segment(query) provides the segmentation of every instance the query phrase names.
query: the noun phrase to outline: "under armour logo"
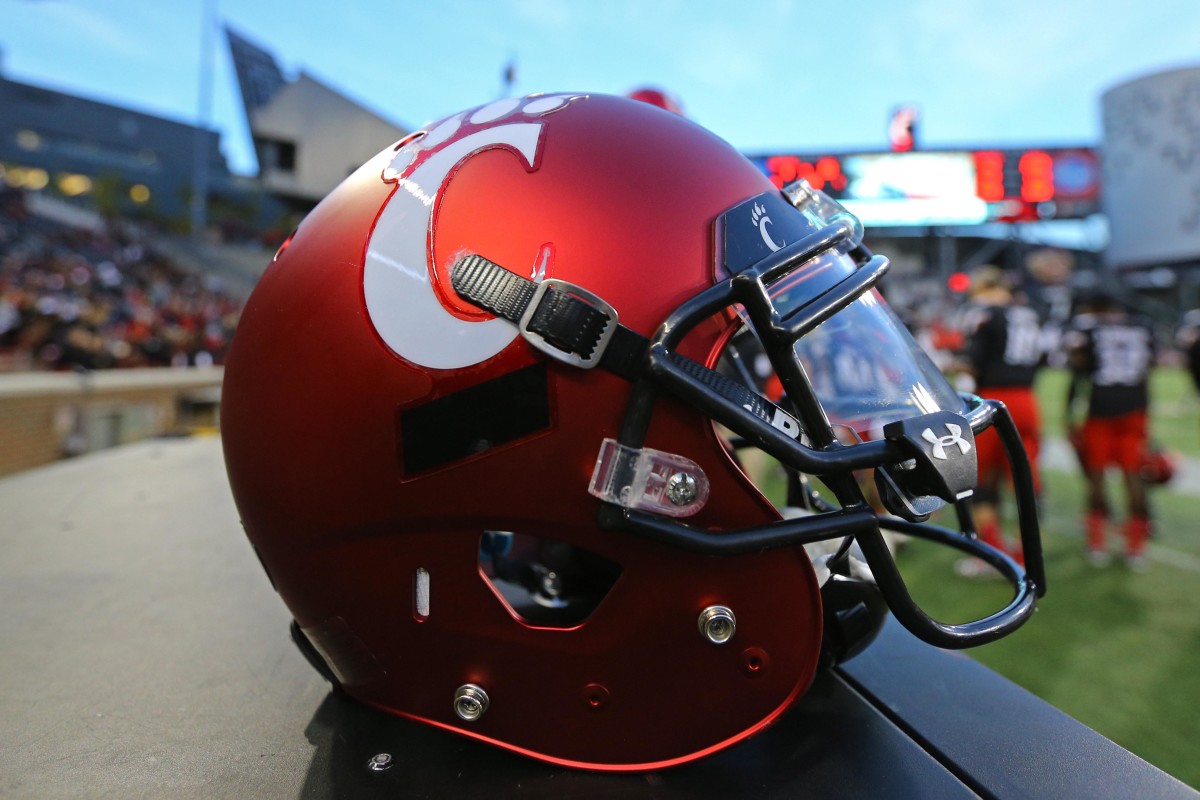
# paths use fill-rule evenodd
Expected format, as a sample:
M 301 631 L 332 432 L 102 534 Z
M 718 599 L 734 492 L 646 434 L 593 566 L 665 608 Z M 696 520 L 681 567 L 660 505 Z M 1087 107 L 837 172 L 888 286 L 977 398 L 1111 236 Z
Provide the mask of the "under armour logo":
M 957 446 L 961 454 L 966 455 L 971 449 L 971 444 L 962 437 L 962 426 L 946 422 L 947 435 L 939 437 L 933 432 L 931 428 L 927 428 L 922 432 L 921 437 L 928 442 L 933 445 L 932 452 L 933 457 L 945 461 L 948 457 L 946 449 L 951 446 Z

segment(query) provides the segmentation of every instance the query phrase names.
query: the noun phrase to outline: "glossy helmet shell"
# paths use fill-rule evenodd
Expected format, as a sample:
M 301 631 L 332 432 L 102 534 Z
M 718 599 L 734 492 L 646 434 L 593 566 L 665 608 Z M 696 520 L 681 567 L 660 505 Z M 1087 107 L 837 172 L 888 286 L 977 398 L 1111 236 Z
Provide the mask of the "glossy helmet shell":
M 226 368 L 221 421 L 228 473 L 244 528 L 281 598 L 349 695 L 373 706 L 559 764 L 605 769 L 641 770 L 679 764 L 740 740 L 773 721 L 806 689 L 814 673 L 821 641 L 821 602 L 811 563 L 800 548 L 715 559 L 598 526 L 588 485 L 602 440 L 619 431 L 631 384 L 609 373 L 559 364 L 531 348 L 511 325 L 458 298 L 448 284 L 449 267 L 464 253 L 479 253 L 519 274 L 559 278 L 587 288 L 617 308 L 622 324 L 648 336 L 673 309 L 714 282 L 714 222 L 723 211 L 774 186 L 727 143 L 690 121 L 623 97 L 553 95 L 504 100 L 456 115 L 389 147 L 350 176 L 312 211 L 272 261 L 245 308 Z M 565 543 L 619 565 L 620 576 L 586 619 L 570 626 L 535 625 L 512 608 L 480 566 L 481 539 L 487 531 L 504 531 Z M 768 522 L 778 515 L 735 464 L 707 417 L 665 395 L 657 404 L 645 444 L 698 462 L 711 481 L 711 499 L 691 523 L 715 531 Z M 715 604 L 735 610 L 737 627 L 732 641 L 714 645 L 698 631 L 698 616 Z M 688 336 L 685 353 L 711 365 L 729 319 L 722 315 Z M 455 714 L 455 692 L 467 684 L 484 688 L 491 703 L 480 718 L 468 722 Z

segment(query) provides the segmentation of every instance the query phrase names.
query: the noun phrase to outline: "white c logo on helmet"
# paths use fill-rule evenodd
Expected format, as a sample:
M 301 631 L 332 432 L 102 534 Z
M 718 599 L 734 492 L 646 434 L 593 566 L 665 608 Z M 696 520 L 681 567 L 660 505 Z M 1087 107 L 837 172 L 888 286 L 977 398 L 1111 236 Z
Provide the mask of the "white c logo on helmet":
M 535 117 L 566 107 L 572 95 L 504 99 L 479 109 L 450 118 L 399 150 L 385 173 L 385 178 L 398 178 L 398 187 L 381 212 L 367 246 L 364 268 L 364 293 L 368 315 L 376 331 L 392 351 L 409 361 L 428 368 L 451 369 L 472 365 L 495 356 L 517 337 L 517 328 L 502 319 L 470 321 L 453 316 L 440 302 L 431 283 L 432 266 L 429 262 L 433 213 L 449 174 L 459 163 L 476 153 L 502 145 L 512 149 L 531 168 L 535 162 L 543 126 Z

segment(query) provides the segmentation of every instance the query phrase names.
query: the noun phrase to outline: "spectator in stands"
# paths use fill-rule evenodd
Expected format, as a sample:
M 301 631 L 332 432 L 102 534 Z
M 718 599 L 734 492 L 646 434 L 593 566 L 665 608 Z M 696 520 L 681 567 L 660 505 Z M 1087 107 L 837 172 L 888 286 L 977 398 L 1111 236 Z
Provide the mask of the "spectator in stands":
M 1105 541 L 1111 515 L 1105 488 L 1105 470 L 1112 465 L 1120 469 L 1129 511 L 1123 528 L 1126 564 L 1137 571 L 1145 567 L 1144 548 L 1151 529 L 1146 484 L 1140 471 L 1147 444 L 1149 394 L 1148 380 L 1155 356 L 1154 338 L 1149 326 L 1131 316 L 1107 291 L 1097 291 L 1091 296 L 1064 336 L 1073 377 L 1067 399 L 1066 422 L 1069 436 L 1078 453 L 1087 484 L 1087 504 L 1085 526 L 1089 561 L 1099 567 L 1110 561 Z M 1081 423 L 1078 407 L 1086 407 Z
M 221 364 L 237 321 L 240 303 L 216 284 L 181 269 L 124 233 L 108 234 L 76 229 L 28 214 L 17 192 L 0 194 L 0 369 L 99 369 L 115 367 Z
M 960 369 L 973 380 L 975 394 L 1003 402 L 1011 413 L 1034 471 L 1035 486 L 1040 442 L 1040 419 L 1033 388 L 1035 375 L 1044 358 L 1039 319 L 1034 311 L 1017 300 L 1007 274 L 995 265 L 984 265 L 971 273 L 970 304 L 963 317 L 964 349 Z M 1010 552 L 1000 526 L 999 503 L 1002 486 L 1011 482 L 1002 442 L 993 428 L 976 439 L 979 477 L 973 500 L 975 522 L 981 539 L 1001 551 Z M 966 560 L 958 564 L 959 573 L 974 574 L 985 566 L 980 562 Z M 1014 543 L 1010 554 L 1021 561 L 1020 543 Z

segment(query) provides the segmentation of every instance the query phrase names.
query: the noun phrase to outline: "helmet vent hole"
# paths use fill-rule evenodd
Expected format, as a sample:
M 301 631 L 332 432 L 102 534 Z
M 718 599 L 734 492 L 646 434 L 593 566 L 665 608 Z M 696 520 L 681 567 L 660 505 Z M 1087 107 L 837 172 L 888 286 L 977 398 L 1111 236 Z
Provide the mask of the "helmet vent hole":
M 621 567 L 613 561 L 567 542 L 504 531 L 485 531 L 480 539 L 479 564 L 481 573 L 518 621 L 538 627 L 574 627 L 584 622 L 601 603 L 621 575 Z
M 414 573 L 414 590 L 413 594 L 414 606 L 414 617 L 419 621 L 423 621 L 429 617 L 430 611 L 430 573 L 424 568 L 417 568 Z

